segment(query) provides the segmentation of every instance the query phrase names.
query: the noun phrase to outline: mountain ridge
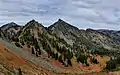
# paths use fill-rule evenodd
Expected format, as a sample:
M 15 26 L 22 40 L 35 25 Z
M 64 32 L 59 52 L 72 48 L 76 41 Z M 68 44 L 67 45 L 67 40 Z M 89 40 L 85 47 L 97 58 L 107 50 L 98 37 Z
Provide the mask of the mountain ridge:
M 54 23 L 50 26 L 48 27 L 44 27 L 44 25 L 38 22 L 33 19 L 28 22 L 23 26 L 17 27 L 11 26 L 4 30 L 1 29 L 0 33 L 2 39 L 6 40 L 15 46 L 19 47 L 20 49 L 28 53 L 31 57 L 35 57 L 39 59 L 44 58 L 43 61 L 44 59 L 47 63 L 48 64 L 49 62 L 49 67 L 44 65 L 44 66 L 38 63 L 36 63 L 40 65 L 46 69 L 53 71 L 66 73 L 65 72 L 67 71 L 69 73 L 75 73 L 86 72 L 86 70 L 82 68 L 86 68 L 88 72 L 92 72 L 94 69 L 97 73 L 98 70 L 99 72 L 101 71 L 105 68 L 110 68 L 111 70 L 111 61 L 115 61 L 118 63 L 115 65 L 120 64 L 118 61 L 120 56 L 119 57 L 120 51 L 120 38 L 119 31 L 99 30 L 89 29 L 91 28 L 84 30 L 78 29 L 78 28 L 66 22 L 61 19 L 58 19 L 58 21 Z M 103 66 L 100 66 L 101 62 L 101 61 L 98 60 L 107 56 L 108 57 L 104 62 Z M 89 70 L 90 66 L 91 67 L 94 66 L 99 69 L 95 69 L 93 68 Z M 74 67 L 75 65 L 76 63 L 76 66 L 80 66 L 80 68 Z M 77 72 L 75 71 L 78 70 L 82 70 L 84 71 Z M 96 58 L 100 57 L 99 58 L 99 59 Z M 108 64 L 107 65 L 107 66 L 104 65 Z M 115 66 L 114 70 L 116 68 Z M 5 34 L 7 35 L 2 35 Z M 69 69 L 64 69 L 67 68 Z M 110 62 L 110 66 L 109 64 Z
M 19 25 L 13 22 L 9 22 L 11 23 L 8 23 L 4 25 L 3 24 L 0 28 L 1 30 L 5 30 L 9 28 L 13 27 L 17 26 L 15 27 L 21 27 Z

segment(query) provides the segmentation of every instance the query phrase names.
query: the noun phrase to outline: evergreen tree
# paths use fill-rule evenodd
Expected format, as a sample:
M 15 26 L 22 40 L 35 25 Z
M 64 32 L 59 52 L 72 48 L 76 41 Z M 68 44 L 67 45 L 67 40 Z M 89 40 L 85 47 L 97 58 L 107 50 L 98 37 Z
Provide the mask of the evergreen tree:
M 96 58 L 92 58 L 92 62 L 95 64 L 98 64 L 99 63 Z
M 30 45 L 28 43 L 27 47 L 30 48 Z
M 52 58 L 55 58 L 55 54 L 56 53 L 52 52 Z
M 21 69 L 20 68 L 18 69 L 19 75 L 23 75 Z
M 36 50 L 36 57 L 38 57 L 38 52 Z
M 39 52 L 38 50 L 39 55 L 41 55 L 41 51 L 39 47 Z
M 55 60 L 58 60 L 58 53 L 56 53 L 55 56 Z
M 22 48 L 22 46 L 17 42 L 14 44 L 18 47 Z
M 68 62 L 68 65 L 72 66 L 71 59 L 68 59 L 67 64 Z
M 35 54 L 34 48 L 32 46 L 32 54 Z
M 106 66 L 106 69 L 111 70 L 116 68 L 117 66 L 117 62 L 114 60 L 112 60 L 108 62 Z
M 59 61 L 59 62 L 63 63 L 62 55 L 60 55 L 58 59 Z
M 20 41 L 23 46 L 25 45 L 24 42 L 25 41 Z

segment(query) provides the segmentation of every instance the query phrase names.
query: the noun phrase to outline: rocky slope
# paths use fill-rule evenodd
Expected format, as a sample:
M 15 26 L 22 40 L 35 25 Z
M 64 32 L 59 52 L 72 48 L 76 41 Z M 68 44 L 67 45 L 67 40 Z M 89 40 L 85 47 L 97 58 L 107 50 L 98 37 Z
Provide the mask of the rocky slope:
M 34 63 L 48 70 L 53 71 L 57 73 L 69 73 L 73 74 L 78 73 L 78 74 L 86 72 L 87 73 L 95 71 L 96 72 L 101 72 L 99 71 L 110 69 L 108 70 L 114 69 L 115 71 L 116 67 L 116 64 L 119 65 L 120 43 L 120 39 L 119 41 L 120 35 L 119 31 L 99 30 L 87 29 L 85 30 L 79 29 L 76 27 L 71 25 L 64 21 L 60 19 L 59 20 L 50 26 L 49 27 L 45 27 L 40 23 L 36 22 L 38 21 L 32 20 L 30 21 L 23 26 L 20 26 L 14 23 L 10 23 L 5 25 L 0 28 L 0 37 L 6 41 L 7 41 L 13 45 L 11 46 L 7 46 L 10 50 L 15 49 L 13 48 L 19 47 L 20 50 L 16 49 L 17 51 L 14 50 L 13 52 L 15 52 L 19 55 L 22 56 L 28 60 L 30 60 Z M 21 55 L 18 51 L 19 51 L 22 52 Z M 112 68 L 110 67 L 112 64 Z M 105 57 L 105 60 L 101 60 L 104 59 Z M 115 62 L 115 64 L 112 63 Z M 119 67 L 116 68 L 119 69 Z M 107 68 L 106 66 L 107 63 Z
M 35 74 L 40 75 L 46 75 L 50 74 L 51 75 L 55 73 L 52 73 L 47 70 L 40 67 L 39 67 L 26 59 L 23 57 L 19 56 L 12 52 L 10 52 L 12 51 L 8 49 L 2 44 L 0 44 L 0 74 L 3 75 L 37 75 Z

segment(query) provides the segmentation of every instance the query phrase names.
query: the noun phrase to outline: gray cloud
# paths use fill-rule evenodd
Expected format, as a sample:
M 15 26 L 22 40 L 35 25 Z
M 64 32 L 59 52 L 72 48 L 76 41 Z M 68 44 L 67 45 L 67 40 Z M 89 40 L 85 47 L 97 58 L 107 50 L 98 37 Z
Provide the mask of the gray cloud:
M 0 24 L 4 24 L 8 22 L 15 21 L 16 23 L 20 23 L 22 25 L 26 23 L 27 22 L 32 19 L 36 19 L 37 21 L 42 22 L 45 26 L 49 26 L 50 25 L 54 22 L 59 18 L 60 18 L 80 28 L 106 28 L 119 30 L 117 29 L 120 28 L 120 4 L 120 0 L 28 0 L 0 0 Z

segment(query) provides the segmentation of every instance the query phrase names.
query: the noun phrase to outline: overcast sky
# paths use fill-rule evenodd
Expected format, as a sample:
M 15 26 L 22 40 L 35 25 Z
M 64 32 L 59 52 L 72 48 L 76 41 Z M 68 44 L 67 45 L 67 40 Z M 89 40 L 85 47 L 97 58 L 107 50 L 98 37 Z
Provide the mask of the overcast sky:
M 41 23 L 45 26 L 48 26 L 52 24 L 60 18 L 73 25 L 78 27 L 79 28 L 87 28 L 104 29 L 111 29 L 120 30 L 120 0 L 0 0 L 0 25 L 2 25 L 9 22 L 15 22 L 21 25 L 23 25 L 29 21 L 29 20 L 34 19 Z

